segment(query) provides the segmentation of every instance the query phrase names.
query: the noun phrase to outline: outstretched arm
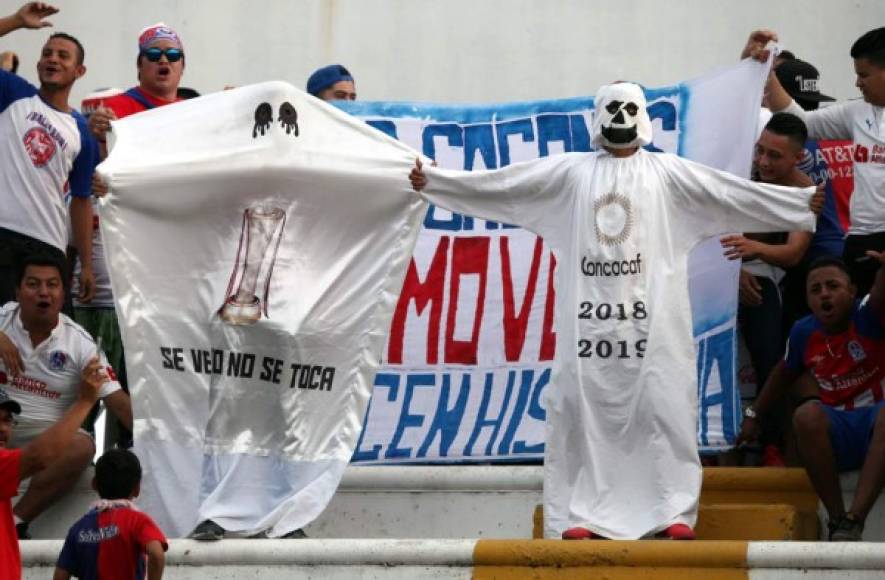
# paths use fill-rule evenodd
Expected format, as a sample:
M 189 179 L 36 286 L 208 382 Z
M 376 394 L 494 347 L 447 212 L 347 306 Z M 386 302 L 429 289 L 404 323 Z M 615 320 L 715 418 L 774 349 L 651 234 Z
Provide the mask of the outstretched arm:
M 766 85 L 769 108 L 774 112 L 788 112 L 801 118 L 807 124 L 809 137 L 813 139 L 852 139 L 851 116 L 845 114 L 844 105 L 837 105 L 814 111 L 805 111 L 793 100 L 780 83 L 773 69 L 771 69 Z M 752 58 L 764 63 L 768 59 L 770 51 L 767 47 L 770 42 L 778 42 L 778 36 L 773 30 L 754 30 L 750 35 L 741 54 L 741 58 Z
M 456 171 L 424 166 L 418 159 L 410 175 L 411 186 L 426 200 L 448 210 L 489 220 L 524 226 L 539 233 L 534 226 L 566 204 L 554 202 L 566 198 L 570 192 L 568 185 L 568 171 L 574 157 L 566 154 L 513 164 L 501 169 L 486 171 Z
M 769 43 L 778 41 L 777 32 L 765 29 L 759 29 L 751 33 L 741 54 L 741 59 L 750 58 L 765 63 L 770 55 Z M 769 74 L 766 86 L 766 91 L 768 95 L 768 102 L 771 110 L 777 112 L 787 108 L 793 100 L 783 88 L 772 69 Z
M 785 244 L 769 244 L 748 238 L 742 235 L 734 234 L 723 237 L 720 241 L 725 250 L 724 255 L 730 260 L 743 259 L 747 260 L 754 259 L 759 259 L 769 264 L 783 268 L 791 268 L 800 263 L 810 245 L 812 238 L 812 234 L 808 232 L 790 232 Z
M 690 247 L 704 239 L 729 232 L 814 231 L 816 221 L 815 212 L 819 212 L 823 204 L 823 186 L 802 188 L 786 187 L 755 182 L 690 161 L 670 156 L 672 163 L 668 164 L 671 194 L 667 199 L 674 214 L 681 218 L 682 228 Z
M 6 17 L 0 18 L 0 37 L 20 28 L 37 29 L 53 25 L 44 19 L 56 13 L 60 10 L 50 5 L 42 2 L 29 2 L 21 7 L 17 12 Z

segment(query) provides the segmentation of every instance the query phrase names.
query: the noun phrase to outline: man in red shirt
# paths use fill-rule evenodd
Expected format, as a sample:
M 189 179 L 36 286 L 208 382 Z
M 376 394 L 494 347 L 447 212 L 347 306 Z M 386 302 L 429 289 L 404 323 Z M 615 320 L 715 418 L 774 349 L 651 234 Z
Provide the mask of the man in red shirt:
M 139 85 L 119 94 L 99 100 L 101 104 L 89 115 L 88 126 L 99 143 L 100 159 L 106 158 L 108 153 L 106 140 L 111 121 L 157 107 L 168 105 L 182 100 L 177 95 L 185 64 L 183 45 L 177 33 L 162 22 L 144 29 L 139 36 L 137 66 Z M 90 304 L 74 300 L 74 319 L 96 339 L 101 338 L 110 362 L 114 369 L 124 370 L 123 347 L 119 329 L 99 225 L 99 218 L 97 210 L 94 215 L 92 246 L 93 252 L 92 262 L 96 285 L 96 296 Z M 131 445 L 131 436 L 120 423 L 109 423 L 108 434 L 121 445 Z M 97 176 L 93 181 L 93 193 L 97 198 L 107 193 L 107 189 Z
M 754 439 L 758 431 L 757 415 L 762 416 L 796 383 L 793 394 L 799 399 L 793 419 L 798 448 L 807 472 L 829 516 L 830 539 L 834 541 L 861 541 L 865 519 L 882 490 L 885 479 L 885 323 L 885 252 L 867 251 L 868 259 L 880 264 L 873 286 L 868 296 L 859 300 L 845 264 L 836 258 L 821 258 L 810 265 L 807 283 L 807 298 L 812 314 L 795 323 L 791 332 L 786 356 L 771 374 L 756 402 L 746 410 L 739 441 Z M 849 509 L 845 510 L 840 485 L 839 472 L 860 469 L 856 494 Z
M 185 65 L 183 45 L 177 33 L 162 22 L 145 28 L 139 35 L 137 65 L 139 85 L 128 90 L 121 94 L 110 97 L 89 117 L 89 127 L 100 144 L 102 160 L 107 156 L 106 135 L 110 127 L 110 121 L 160 106 L 171 104 L 180 100 L 177 93 Z
M 21 580 L 21 565 L 18 541 L 13 519 L 11 498 L 17 495 L 20 481 L 45 468 L 63 453 L 98 399 L 99 387 L 109 379 L 95 357 L 82 372 L 79 398 L 56 423 L 31 443 L 20 449 L 7 449 L 6 445 L 16 422 L 15 416 L 21 411 L 20 405 L 9 398 L 4 390 L 0 390 L 0 580 Z

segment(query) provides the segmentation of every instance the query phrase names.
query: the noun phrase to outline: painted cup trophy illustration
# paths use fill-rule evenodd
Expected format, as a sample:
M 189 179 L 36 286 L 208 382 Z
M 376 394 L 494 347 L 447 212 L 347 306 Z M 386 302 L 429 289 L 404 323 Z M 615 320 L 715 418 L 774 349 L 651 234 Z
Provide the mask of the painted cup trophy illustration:
M 244 210 L 240 240 L 236 260 L 226 293 L 226 300 L 219 310 L 219 314 L 222 320 L 231 325 L 248 325 L 256 323 L 260 319 L 262 312 L 268 318 L 268 303 L 270 283 L 278 248 L 282 237 L 286 219 L 286 213 L 281 208 L 258 205 Z

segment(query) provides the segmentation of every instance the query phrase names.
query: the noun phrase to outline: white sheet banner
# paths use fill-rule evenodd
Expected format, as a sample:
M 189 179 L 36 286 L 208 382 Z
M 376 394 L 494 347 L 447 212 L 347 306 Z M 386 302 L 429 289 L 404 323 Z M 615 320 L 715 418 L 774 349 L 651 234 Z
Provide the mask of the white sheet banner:
M 556 344 L 554 321 L 554 259 L 542 240 L 525 230 L 429 208 L 396 310 L 354 463 L 502 461 L 541 459 L 544 452 L 544 390 L 550 387 Z M 593 96 L 562 100 L 475 106 L 404 103 L 342 103 L 338 106 L 434 158 L 441 167 L 470 170 L 499 168 L 514 162 L 572 151 L 589 151 Z M 655 137 L 650 149 L 672 152 L 748 178 L 757 128 L 764 70 L 754 63 L 745 62 L 672 87 L 645 90 Z M 741 411 L 735 371 L 735 332 L 737 265 L 726 261 L 716 238 L 698 246 L 690 258 L 692 304 L 698 357 L 699 409 L 698 436 L 701 451 L 723 450 L 734 444 Z M 587 303 L 588 316 L 618 316 Z
M 142 505 L 172 537 L 186 534 L 202 519 L 212 519 L 228 530 L 251 534 L 265 529 L 278 536 L 308 524 L 324 509 L 354 451 L 392 314 L 426 206 L 410 188 L 407 177 L 416 153 L 354 118 L 283 83 L 268 83 L 234 90 L 135 115 L 114 124 L 116 144 L 101 170 L 112 190 L 102 205 L 102 223 L 124 343 L 135 417 L 135 445 L 145 467 Z

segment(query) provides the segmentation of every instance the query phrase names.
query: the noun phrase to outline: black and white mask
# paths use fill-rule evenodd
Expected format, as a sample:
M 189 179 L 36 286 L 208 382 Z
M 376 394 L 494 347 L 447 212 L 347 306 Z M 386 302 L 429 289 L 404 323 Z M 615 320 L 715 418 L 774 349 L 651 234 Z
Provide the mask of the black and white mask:
M 601 87 L 595 98 L 595 109 L 593 123 L 593 141 L 594 147 L 626 148 L 646 145 L 652 141 L 652 125 L 646 109 L 646 101 L 643 91 L 638 85 L 631 83 L 618 83 Z

